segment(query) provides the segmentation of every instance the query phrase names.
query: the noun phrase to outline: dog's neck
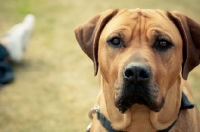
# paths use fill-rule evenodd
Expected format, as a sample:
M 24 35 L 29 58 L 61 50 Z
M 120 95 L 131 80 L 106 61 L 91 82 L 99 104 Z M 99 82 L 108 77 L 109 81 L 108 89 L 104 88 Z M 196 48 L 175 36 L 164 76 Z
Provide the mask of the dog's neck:
M 162 109 L 158 112 L 151 111 L 149 108 L 143 105 L 135 104 L 128 110 L 123 114 L 121 114 L 114 104 L 114 94 L 112 89 L 104 79 L 102 77 L 101 82 L 102 91 L 100 94 L 98 104 L 99 105 L 101 109 L 101 113 L 104 114 L 107 119 L 111 122 L 113 127 L 117 130 L 129 131 L 130 130 L 140 130 L 141 132 L 141 129 L 152 131 L 161 130 L 166 128 L 169 126 L 177 119 L 181 103 L 181 95 L 182 91 L 180 87 L 181 81 L 181 76 L 168 91 L 166 94 L 170 94 L 172 96 L 166 96 L 165 101 L 165 103 Z M 171 93 L 178 93 L 177 95 L 173 94 Z M 171 105 L 171 108 L 166 107 Z M 177 97 L 172 97 L 174 95 Z M 171 97 L 169 98 L 166 97 Z M 173 99 L 178 99 L 176 100 Z

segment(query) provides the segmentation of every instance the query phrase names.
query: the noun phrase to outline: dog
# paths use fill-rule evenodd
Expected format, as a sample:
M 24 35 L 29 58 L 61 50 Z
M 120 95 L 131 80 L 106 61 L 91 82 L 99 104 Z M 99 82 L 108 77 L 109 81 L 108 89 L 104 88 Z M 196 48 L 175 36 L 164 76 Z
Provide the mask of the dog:
M 88 131 L 93 132 L 169 132 L 200 132 L 200 117 L 197 108 L 193 103 L 193 99 L 191 91 L 186 82 L 189 72 L 200 63 L 200 24 L 187 16 L 176 11 L 168 11 L 143 9 L 111 9 L 93 17 L 92 19 L 76 28 L 74 32 L 77 40 L 82 49 L 94 63 L 94 74 L 99 74 L 101 82 L 101 90 L 94 108 L 90 110 L 89 114 L 93 121 L 88 128 Z

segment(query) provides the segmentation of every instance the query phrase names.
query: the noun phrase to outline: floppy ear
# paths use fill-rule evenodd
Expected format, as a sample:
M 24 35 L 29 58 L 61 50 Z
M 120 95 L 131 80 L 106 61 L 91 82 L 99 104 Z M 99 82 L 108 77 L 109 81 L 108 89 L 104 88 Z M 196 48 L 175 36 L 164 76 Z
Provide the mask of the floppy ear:
M 98 44 L 100 35 L 103 29 L 108 22 L 108 21 L 114 17 L 118 10 L 117 9 L 115 10 L 109 10 L 102 13 L 98 15 L 97 15 L 87 22 L 86 23 L 79 26 L 75 29 L 75 32 L 76 38 L 79 44 L 82 49 L 92 60 L 94 64 L 94 74 L 96 75 L 98 71 L 98 61 L 97 57 L 98 53 Z
M 175 12 L 168 12 L 168 15 L 177 27 L 179 30 L 183 40 L 183 56 L 182 73 L 182 77 L 186 80 L 188 75 L 190 71 L 200 63 L 200 24 L 183 14 L 173 11 Z

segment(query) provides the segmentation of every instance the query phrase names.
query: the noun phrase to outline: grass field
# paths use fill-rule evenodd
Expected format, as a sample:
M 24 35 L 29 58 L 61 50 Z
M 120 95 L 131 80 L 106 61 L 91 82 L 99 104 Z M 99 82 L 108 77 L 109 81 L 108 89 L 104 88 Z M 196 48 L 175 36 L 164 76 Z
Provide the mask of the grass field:
M 166 10 L 177 10 L 186 14 L 200 22 L 200 7 L 199 9 L 200 1 L 198 0 L 139 0 L 100 0 L 58 0 L 54 1 L 46 0 L 0 0 L 0 33 L 3 34 L 13 25 L 19 22 L 21 22 L 26 14 L 31 13 L 35 15 L 36 19 L 36 23 L 34 31 L 26 51 L 25 57 L 22 63 L 14 66 L 15 80 L 13 83 L 6 85 L 0 89 L 0 132 L 81 132 L 85 130 L 90 121 L 87 115 L 88 110 L 92 107 L 99 91 L 98 82 L 93 76 L 93 66 L 91 61 L 81 50 L 75 39 L 73 31 L 76 26 L 86 21 L 96 14 L 111 8 L 156 8 Z M 200 67 L 198 67 L 190 74 L 189 81 L 193 91 L 196 103 L 200 110 Z

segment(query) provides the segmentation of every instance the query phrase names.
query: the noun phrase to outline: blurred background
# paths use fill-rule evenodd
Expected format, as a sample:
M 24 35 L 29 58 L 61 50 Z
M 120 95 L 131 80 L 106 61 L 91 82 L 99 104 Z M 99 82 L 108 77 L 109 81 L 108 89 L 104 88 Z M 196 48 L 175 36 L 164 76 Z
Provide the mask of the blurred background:
M 25 57 L 22 63 L 14 66 L 15 80 L 13 83 L 1 87 L 0 92 L 0 132 L 78 132 L 85 131 L 87 125 L 89 124 L 90 120 L 87 116 L 87 112 L 94 104 L 99 91 L 98 82 L 93 75 L 93 63 L 81 50 L 75 39 L 73 30 L 77 26 L 85 22 L 97 14 L 111 8 L 146 8 L 167 10 L 171 11 L 176 10 L 184 13 L 199 22 L 200 22 L 200 7 L 199 9 L 200 1 L 198 0 L 114 0 L 0 0 L 0 34 L 4 34 L 8 30 L 15 24 L 21 22 L 27 14 L 31 13 L 35 15 L 36 19 L 36 23 L 35 28 L 26 51 Z M 195 98 L 195 102 L 200 110 L 200 67 L 198 67 L 192 71 L 189 77 L 189 83 L 192 88 Z

